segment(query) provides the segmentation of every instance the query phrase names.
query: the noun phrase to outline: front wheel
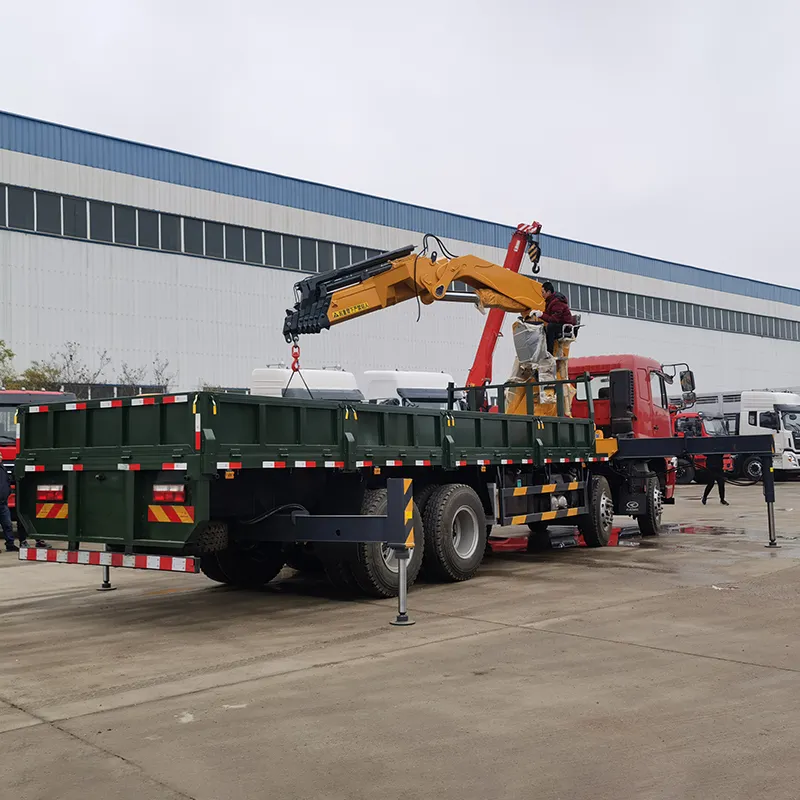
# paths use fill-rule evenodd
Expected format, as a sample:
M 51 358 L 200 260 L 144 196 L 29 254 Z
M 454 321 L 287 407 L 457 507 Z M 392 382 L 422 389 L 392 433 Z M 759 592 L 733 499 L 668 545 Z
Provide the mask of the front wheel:
M 645 514 L 636 518 L 640 531 L 643 536 L 649 536 L 658 535 L 662 528 L 663 494 L 660 483 L 657 477 L 650 476 L 647 480 L 646 489 Z
M 742 475 L 749 480 L 756 481 L 760 481 L 762 478 L 763 469 L 760 457 L 751 456 L 746 460 L 742 466 Z
M 614 512 L 612 495 L 607 479 L 603 476 L 594 475 L 591 479 L 588 510 L 586 514 L 578 519 L 578 527 L 587 546 L 592 547 L 607 546 L 612 532 Z
M 679 459 L 676 471 L 676 483 L 680 485 L 688 485 L 692 483 L 695 478 L 695 468 L 691 462 Z

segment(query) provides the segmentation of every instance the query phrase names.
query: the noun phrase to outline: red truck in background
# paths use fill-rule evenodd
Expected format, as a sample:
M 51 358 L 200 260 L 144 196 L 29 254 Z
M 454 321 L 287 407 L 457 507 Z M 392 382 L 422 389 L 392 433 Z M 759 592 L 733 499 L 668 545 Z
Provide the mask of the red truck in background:
M 45 405 L 49 402 L 60 402 L 74 400 L 75 396 L 69 393 L 55 392 L 45 392 L 17 390 L 0 390 L 0 462 L 8 474 L 12 487 L 12 492 L 8 503 L 13 518 L 15 514 L 15 503 L 13 466 L 17 450 L 15 417 L 17 409 L 23 405 Z
M 728 435 L 724 417 L 720 415 L 707 415 L 701 412 L 691 412 L 675 409 L 672 415 L 673 436 L 711 437 Z M 706 455 L 696 455 L 691 461 L 682 459 L 678 461 L 676 477 L 676 483 L 683 485 L 690 484 L 693 480 L 703 484 L 708 479 Z M 728 454 L 723 457 L 723 471 L 728 472 L 734 472 L 734 457 Z

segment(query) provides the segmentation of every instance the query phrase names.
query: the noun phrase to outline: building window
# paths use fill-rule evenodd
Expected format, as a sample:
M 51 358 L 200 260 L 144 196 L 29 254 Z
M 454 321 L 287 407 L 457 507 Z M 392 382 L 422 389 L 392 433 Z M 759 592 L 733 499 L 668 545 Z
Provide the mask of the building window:
M 173 252 L 181 252 L 181 245 L 180 216 L 161 213 L 160 218 L 160 230 L 161 234 L 160 243 L 162 250 Z
M 590 296 L 591 310 L 597 313 L 600 311 L 600 306 L 599 293 L 598 289 L 594 287 L 590 287 L 589 292 Z
M 265 234 L 266 264 L 275 267 L 282 267 L 282 257 L 281 238 L 279 234 L 267 232 Z
M 360 262 L 366 260 L 366 249 L 357 247 L 351 247 L 351 263 L 355 264 Z
M 206 256 L 222 259 L 224 256 L 224 233 L 222 224 L 211 222 L 205 222 L 205 240 Z
M 369 259 L 375 258 L 381 254 L 381 251 L 367 248 L 366 251 L 366 258 Z
M 637 317 L 636 316 L 636 295 L 626 293 L 626 303 L 627 305 L 626 316 L 633 318 Z
M 108 242 L 113 242 L 112 208 L 111 204 L 105 203 L 98 201 L 89 201 L 89 216 L 90 238 L 95 241 Z
M 317 272 L 317 241 L 312 239 L 300 238 L 301 264 L 301 270 L 309 272 Z
M 333 262 L 333 244 L 329 242 L 324 242 L 320 241 L 318 244 L 318 268 L 319 272 L 324 272 L 332 270 L 334 265 Z
M 225 225 L 225 258 L 229 260 L 240 261 L 244 261 L 243 228 L 238 226 Z
M 195 255 L 204 255 L 203 228 L 203 221 L 191 218 L 183 218 L 183 234 L 184 252 Z
M 335 251 L 335 265 L 337 269 L 342 268 L 351 264 L 350 255 L 350 250 L 349 246 L 336 244 L 334 249 Z
M 609 303 L 608 290 L 604 289 L 600 289 L 598 293 L 599 297 L 599 309 L 601 314 L 609 314 Z
M 4 185 L 0 185 L 0 226 L 6 227 L 6 188 Z
M 636 295 L 635 300 L 636 318 L 641 319 L 646 319 L 645 302 L 644 297 Z
M 580 299 L 579 308 L 585 311 L 590 311 L 589 287 L 585 286 L 579 286 L 579 295 Z
M 114 206 L 114 226 L 115 242 L 119 244 L 136 245 L 137 241 L 136 236 L 136 210 L 130 207 L 124 206 Z
M 34 228 L 34 194 L 32 190 L 18 187 L 9 186 L 7 189 L 8 197 L 8 204 L 7 211 L 9 227 L 32 231 Z
M 78 238 L 87 238 L 87 200 L 75 198 L 74 197 L 64 196 L 62 200 L 63 206 L 63 235 Z
M 295 236 L 283 235 L 283 266 L 288 269 L 300 269 L 299 238 Z
M 263 263 L 263 251 L 262 232 L 259 230 L 245 228 L 244 234 L 245 240 L 245 259 L 248 263 L 262 265 Z
M 159 249 L 159 234 L 158 213 L 151 211 L 138 209 L 138 246 L 146 248 Z
M 61 235 L 62 230 L 61 225 L 61 200 L 59 195 L 53 194 L 46 192 L 36 191 L 36 227 L 37 231 L 41 232 Z
M 609 313 L 613 315 L 619 315 L 619 301 L 618 292 L 609 289 Z

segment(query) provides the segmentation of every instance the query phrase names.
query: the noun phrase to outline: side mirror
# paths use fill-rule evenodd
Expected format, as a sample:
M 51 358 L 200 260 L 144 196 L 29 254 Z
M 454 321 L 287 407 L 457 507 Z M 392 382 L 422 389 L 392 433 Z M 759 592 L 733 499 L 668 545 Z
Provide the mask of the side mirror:
M 686 370 L 679 373 L 679 380 L 682 392 L 685 393 L 693 393 L 696 387 L 695 380 L 692 370 Z
M 696 401 L 696 394 L 692 391 L 687 391 L 682 394 L 682 398 L 684 406 L 684 408 L 692 406 Z

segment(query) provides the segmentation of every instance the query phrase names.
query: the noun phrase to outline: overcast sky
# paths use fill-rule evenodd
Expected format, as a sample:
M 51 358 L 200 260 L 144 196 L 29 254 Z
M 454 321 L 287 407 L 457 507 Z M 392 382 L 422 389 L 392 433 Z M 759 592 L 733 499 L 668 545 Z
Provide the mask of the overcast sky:
M 794 0 L 765 0 L 761 5 L 741 0 L 494 0 L 405 0 L 401 2 L 228 0 L 224 3 L 180 0 L 79 0 L 69 3 L 42 0 L 3 6 L 4 79 L 0 97 L 6 110 L 222 160 L 513 225 L 538 218 L 548 233 L 800 287 L 794 268 L 800 174 L 800 4 Z

